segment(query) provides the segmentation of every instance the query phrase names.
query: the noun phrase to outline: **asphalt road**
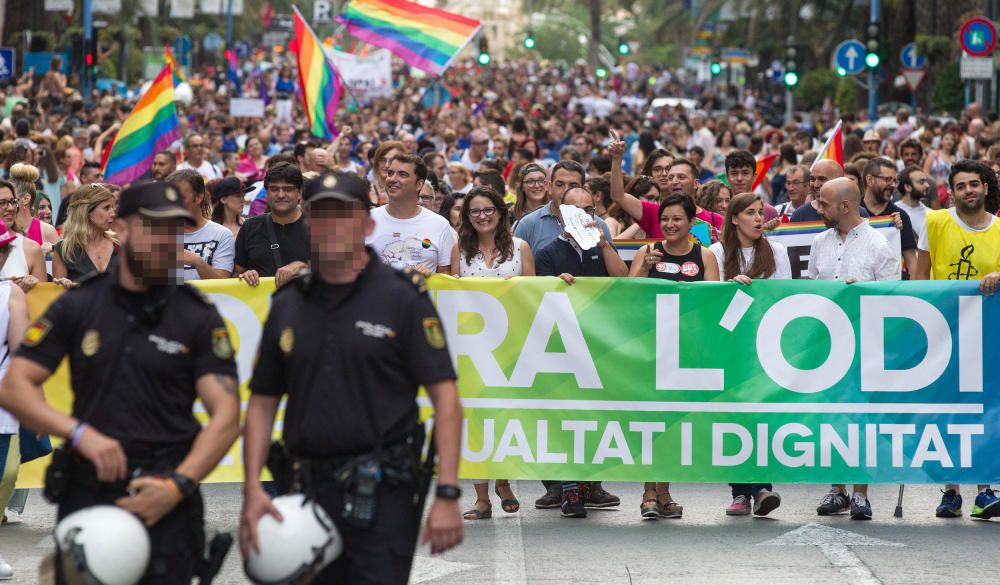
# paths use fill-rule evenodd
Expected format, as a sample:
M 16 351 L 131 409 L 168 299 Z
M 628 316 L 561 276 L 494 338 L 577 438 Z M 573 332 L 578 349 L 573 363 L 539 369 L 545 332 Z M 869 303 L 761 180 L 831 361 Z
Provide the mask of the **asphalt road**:
M 818 518 L 813 511 L 825 488 L 817 485 L 776 485 L 784 504 L 768 518 L 726 517 L 722 509 L 730 502 L 727 485 L 675 484 L 670 491 L 686 507 L 683 520 L 640 521 L 638 509 L 642 488 L 636 484 L 606 484 L 606 488 L 623 499 L 622 509 L 592 511 L 587 519 L 563 519 L 556 510 L 535 510 L 532 503 L 543 490 L 538 482 L 514 482 L 514 489 L 523 500 L 520 514 L 505 515 L 494 500 L 494 519 L 467 523 L 465 544 L 441 557 L 430 558 L 426 549 L 418 551 L 411 582 L 437 585 L 562 584 L 618 584 L 689 583 L 700 584 L 933 585 L 996 584 L 998 579 L 1000 520 L 938 519 L 932 515 L 941 495 L 936 486 L 908 486 L 904 502 L 904 518 L 893 518 L 897 486 L 872 486 L 873 522 L 853 522 L 845 516 Z M 14 566 L 16 583 L 35 584 L 38 561 L 50 550 L 54 510 L 34 491 L 23 516 L 12 516 L 12 523 L 0 528 L 0 553 Z M 205 487 L 208 529 L 236 531 L 241 490 L 235 484 Z M 216 584 L 245 583 L 238 554 L 232 552 Z M 966 515 L 970 509 L 974 487 L 964 486 Z M 471 496 L 465 495 L 463 509 L 471 505 Z M 471 495 L 471 486 L 465 481 L 464 492 Z

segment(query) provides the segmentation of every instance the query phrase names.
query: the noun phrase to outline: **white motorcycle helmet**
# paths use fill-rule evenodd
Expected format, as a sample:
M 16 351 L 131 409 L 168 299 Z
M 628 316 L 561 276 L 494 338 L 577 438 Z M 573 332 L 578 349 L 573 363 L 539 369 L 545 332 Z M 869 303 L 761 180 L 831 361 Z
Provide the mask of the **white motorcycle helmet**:
M 150 559 L 150 540 L 147 530 L 140 520 L 132 514 L 116 506 L 104 505 L 82 509 L 67 516 L 56 525 L 55 536 L 57 554 L 56 562 L 60 564 L 67 583 L 89 585 L 134 585 L 140 581 L 145 572 Z
M 342 550 L 342 539 L 335 525 L 323 508 L 302 494 L 292 494 L 275 498 L 272 502 L 284 519 L 281 523 L 268 513 L 261 517 L 257 526 L 259 553 L 252 548 L 244 566 L 248 578 L 258 585 L 303 585 L 312 581 L 321 571 L 338 557 Z

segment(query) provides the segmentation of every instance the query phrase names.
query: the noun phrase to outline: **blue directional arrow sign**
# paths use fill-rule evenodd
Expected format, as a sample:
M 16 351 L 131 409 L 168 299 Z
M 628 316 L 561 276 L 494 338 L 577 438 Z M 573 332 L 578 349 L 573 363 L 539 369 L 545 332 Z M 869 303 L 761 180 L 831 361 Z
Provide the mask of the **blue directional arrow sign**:
M 835 49 L 835 62 L 838 69 L 842 69 L 845 75 L 853 75 L 861 73 L 865 68 L 865 47 L 860 41 L 853 39 L 843 42 Z
M 900 55 L 900 59 L 903 67 L 909 69 L 922 69 L 927 67 L 927 59 L 925 56 L 918 53 L 915 43 L 912 42 L 905 45 L 902 49 Z

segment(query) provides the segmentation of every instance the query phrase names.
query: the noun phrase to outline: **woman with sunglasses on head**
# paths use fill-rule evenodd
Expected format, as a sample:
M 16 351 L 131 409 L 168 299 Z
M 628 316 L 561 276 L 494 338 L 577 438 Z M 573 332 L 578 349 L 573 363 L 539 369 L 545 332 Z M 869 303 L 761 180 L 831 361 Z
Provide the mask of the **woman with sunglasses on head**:
M 536 163 L 528 163 L 519 168 L 517 175 L 516 192 L 516 199 L 512 211 L 512 219 L 515 221 L 546 204 L 546 191 L 545 184 L 547 175 L 544 169 Z
M 629 276 L 657 278 L 678 282 L 718 281 L 719 269 L 715 255 L 692 238 L 690 231 L 694 223 L 697 210 L 693 200 L 686 195 L 669 195 L 659 205 L 660 228 L 665 239 L 640 248 L 633 260 Z M 643 519 L 680 518 L 683 513 L 683 506 L 673 500 L 669 490 L 670 482 L 645 482 L 640 512 Z
M 510 278 L 518 276 L 535 276 L 534 258 L 527 243 L 513 236 L 508 209 L 501 195 L 490 187 L 475 187 L 466 196 L 462 205 L 462 222 L 459 228 L 458 242 L 452 253 L 451 267 L 453 277 L 491 277 Z M 468 520 L 488 519 L 492 517 L 492 508 L 487 481 L 481 480 L 473 482 L 477 498 L 473 508 L 463 513 L 463 517 Z M 495 483 L 495 492 L 501 500 L 501 507 L 507 514 L 519 511 L 519 503 L 511 489 L 509 481 L 497 479 Z

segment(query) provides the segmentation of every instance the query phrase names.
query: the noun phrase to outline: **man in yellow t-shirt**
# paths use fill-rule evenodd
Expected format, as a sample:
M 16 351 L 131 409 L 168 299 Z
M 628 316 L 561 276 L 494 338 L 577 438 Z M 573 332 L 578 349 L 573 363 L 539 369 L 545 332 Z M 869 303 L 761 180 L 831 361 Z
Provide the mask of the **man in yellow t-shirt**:
M 964 160 L 954 163 L 949 178 L 954 208 L 926 212 L 925 229 L 918 244 L 917 267 L 913 278 L 919 280 L 980 280 L 980 292 L 989 295 L 995 294 L 1000 276 L 1000 219 L 983 209 L 988 189 L 997 189 L 997 176 L 991 168 L 979 162 Z M 985 520 L 1000 516 L 1000 501 L 988 484 L 981 484 L 971 513 L 971 517 Z M 936 511 L 936 517 L 960 517 L 962 500 L 958 485 L 947 485 L 941 502 Z

